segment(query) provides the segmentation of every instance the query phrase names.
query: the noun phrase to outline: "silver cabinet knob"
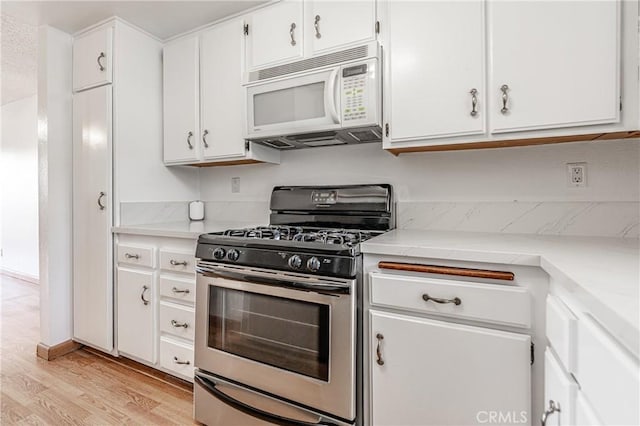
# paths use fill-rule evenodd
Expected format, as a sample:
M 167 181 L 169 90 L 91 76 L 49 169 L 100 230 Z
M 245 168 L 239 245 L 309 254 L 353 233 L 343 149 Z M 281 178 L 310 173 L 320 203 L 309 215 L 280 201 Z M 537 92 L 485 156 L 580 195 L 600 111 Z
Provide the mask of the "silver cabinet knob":
M 205 148 L 208 148 L 209 146 L 206 140 L 206 137 L 208 134 L 209 133 L 208 130 L 204 130 L 203 132 L 202 141 Z
M 173 259 L 171 259 L 170 262 L 171 265 L 174 266 L 187 266 L 187 261 L 177 261 Z
M 319 39 L 321 38 L 321 34 L 319 30 L 319 27 L 320 15 L 316 15 L 314 20 L 315 36 L 318 40 Z
M 500 89 L 502 93 L 502 105 L 501 112 L 502 114 L 506 114 L 509 110 L 507 106 L 508 100 L 509 100 L 508 95 L 509 86 L 505 84 L 503 85 L 502 85 Z
M 295 23 L 291 23 L 289 33 L 290 33 L 291 41 L 290 43 L 292 47 L 296 45 L 296 42 L 294 32 L 296 25 Z
M 100 71 L 104 71 L 105 69 L 105 68 L 101 61 L 102 59 L 106 58 L 106 56 L 104 52 L 100 52 L 99 56 L 97 57 L 97 61 L 99 68 Z
M 139 254 L 135 254 L 125 253 L 124 257 L 127 259 L 134 259 L 139 260 L 140 256 Z
M 422 298 L 425 302 L 432 301 L 436 303 L 443 304 L 447 304 L 452 303 L 450 304 L 460 305 L 462 302 L 460 298 L 456 297 L 455 297 L 451 299 L 447 299 L 431 297 L 431 296 L 426 293 L 422 295 Z
M 189 294 L 190 292 L 190 290 L 188 289 L 179 289 L 175 287 L 173 287 L 172 290 L 173 293 L 178 294 Z
M 185 329 L 189 327 L 190 326 L 186 323 L 180 323 L 175 320 L 171 320 L 171 325 L 176 328 L 185 328 Z
M 377 364 L 381 366 L 385 363 L 382 357 L 381 346 L 381 342 L 384 338 L 384 337 L 381 333 L 377 333 L 376 336 L 377 341 L 376 354 L 377 359 L 376 360 Z
M 193 148 L 193 146 L 191 142 L 191 138 L 193 137 L 193 132 L 189 131 L 187 137 L 186 141 L 190 150 L 194 149 Z
M 546 426 L 546 422 L 549 416 L 554 413 L 557 412 L 561 412 L 561 409 L 559 404 L 553 400 L 549 400 L 549 407 L 543 414 L 541 418 L 541 426 Z
M 474 117 L 477 115 L 477 96 L 478 92 L 476 88 L 472 88 L 470 92 L 472 101 L 472 109 L 470 113 L 471 116 Z
M 106 193 L 102 191 L 100 193 L 99 191 L 99 196 L 97 200 L 97 205 L 98 205 L 100 210 L 104 210 L 105 209 L 105 205 L 102 203 L 102 199 L 106 196 Z
M 140 297 L 142 301 L 145 306 L 149 304 L 150 301 L 146 299 L 145 298 L 144 296 L 146 291 L 150 288 L 149 287 L 145 285 L 143 285 L 142 290 Z
M 174 355 L 173 361 L 175 364 L 182 365 L 190 365 L 190 361 L 189 360 L 185 361 L 181 361 L 175 356 Z

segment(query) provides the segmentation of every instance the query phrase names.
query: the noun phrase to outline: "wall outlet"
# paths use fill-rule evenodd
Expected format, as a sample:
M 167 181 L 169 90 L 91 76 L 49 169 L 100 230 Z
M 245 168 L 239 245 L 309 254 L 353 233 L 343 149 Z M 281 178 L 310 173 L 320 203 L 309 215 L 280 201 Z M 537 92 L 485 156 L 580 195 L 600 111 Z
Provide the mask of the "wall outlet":
M 240 177 L 232 177 L 231 182 L 231 192 L 234 193 L 239 193 L 240 191 Z
M 568 185 L 571 187 L 585 187 L 587 179 L 587 162 L 582 162 L 580 163 L 567 163 L 567 171 Z

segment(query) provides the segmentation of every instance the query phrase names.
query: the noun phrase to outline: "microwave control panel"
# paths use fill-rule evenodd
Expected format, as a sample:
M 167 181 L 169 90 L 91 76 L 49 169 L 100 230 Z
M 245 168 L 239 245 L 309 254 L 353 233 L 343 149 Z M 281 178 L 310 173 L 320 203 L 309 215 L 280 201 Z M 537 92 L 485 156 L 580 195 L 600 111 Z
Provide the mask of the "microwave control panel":
M 342 109 L 343 107 L 342 115 L 345 123 L 353 121 L 357 121 L 367 119 L 368 111 L 368 90 L 367 92 L 368 69 L 369 65 L 367 63 L 346 67 L 342 69 Z

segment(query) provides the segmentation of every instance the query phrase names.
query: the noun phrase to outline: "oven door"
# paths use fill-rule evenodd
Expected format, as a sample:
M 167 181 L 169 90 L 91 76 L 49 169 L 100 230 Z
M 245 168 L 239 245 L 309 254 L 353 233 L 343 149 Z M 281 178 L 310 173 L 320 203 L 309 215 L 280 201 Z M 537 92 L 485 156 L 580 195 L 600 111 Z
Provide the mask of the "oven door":
M 195 366 L 200 369 L 302 405 L 348 420 L 354 420 L 356 413 L 356 311 L 355 280 L 327 279 L 298 274 L 224 265 L 201 261 L 198 265 L 196 299 Z
M 328 69 L 284 78 L 276 81 L 262 82 L 247 87 L 247 135 L 248 139 L 337 129 L 341 128 L 340 107 L 340 97 L 338 93 L 338 88 L 340 76 L 340 67 Z

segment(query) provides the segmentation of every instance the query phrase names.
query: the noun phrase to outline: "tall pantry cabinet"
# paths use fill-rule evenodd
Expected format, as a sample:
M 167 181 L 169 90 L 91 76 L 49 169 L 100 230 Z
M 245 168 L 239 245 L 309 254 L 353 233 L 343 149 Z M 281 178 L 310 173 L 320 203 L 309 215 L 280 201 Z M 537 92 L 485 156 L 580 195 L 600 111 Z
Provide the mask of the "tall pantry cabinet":
M 74 340 L 113 354 L 117 346 L 114 328 L 115 307 L 126 308 L 128 300 L 118 300 L 114 290 L 112 226 L 119 224 L 119 216 L 121 193 L 125 197 L 144 196 L 145 184 L 135 177 L 141 170 L 159 181 L 168 179 L 161 163 L 162 114 L 161 99 L 162 75 L 161 42 L 116 17 L 74 35 L 73 58 L 73 272 Z M 130 147 L 133 143 L 147 148 L 144 156 L 132 161 Z M 159 164 L 162 169 L 154 170 L 154 164 Z

